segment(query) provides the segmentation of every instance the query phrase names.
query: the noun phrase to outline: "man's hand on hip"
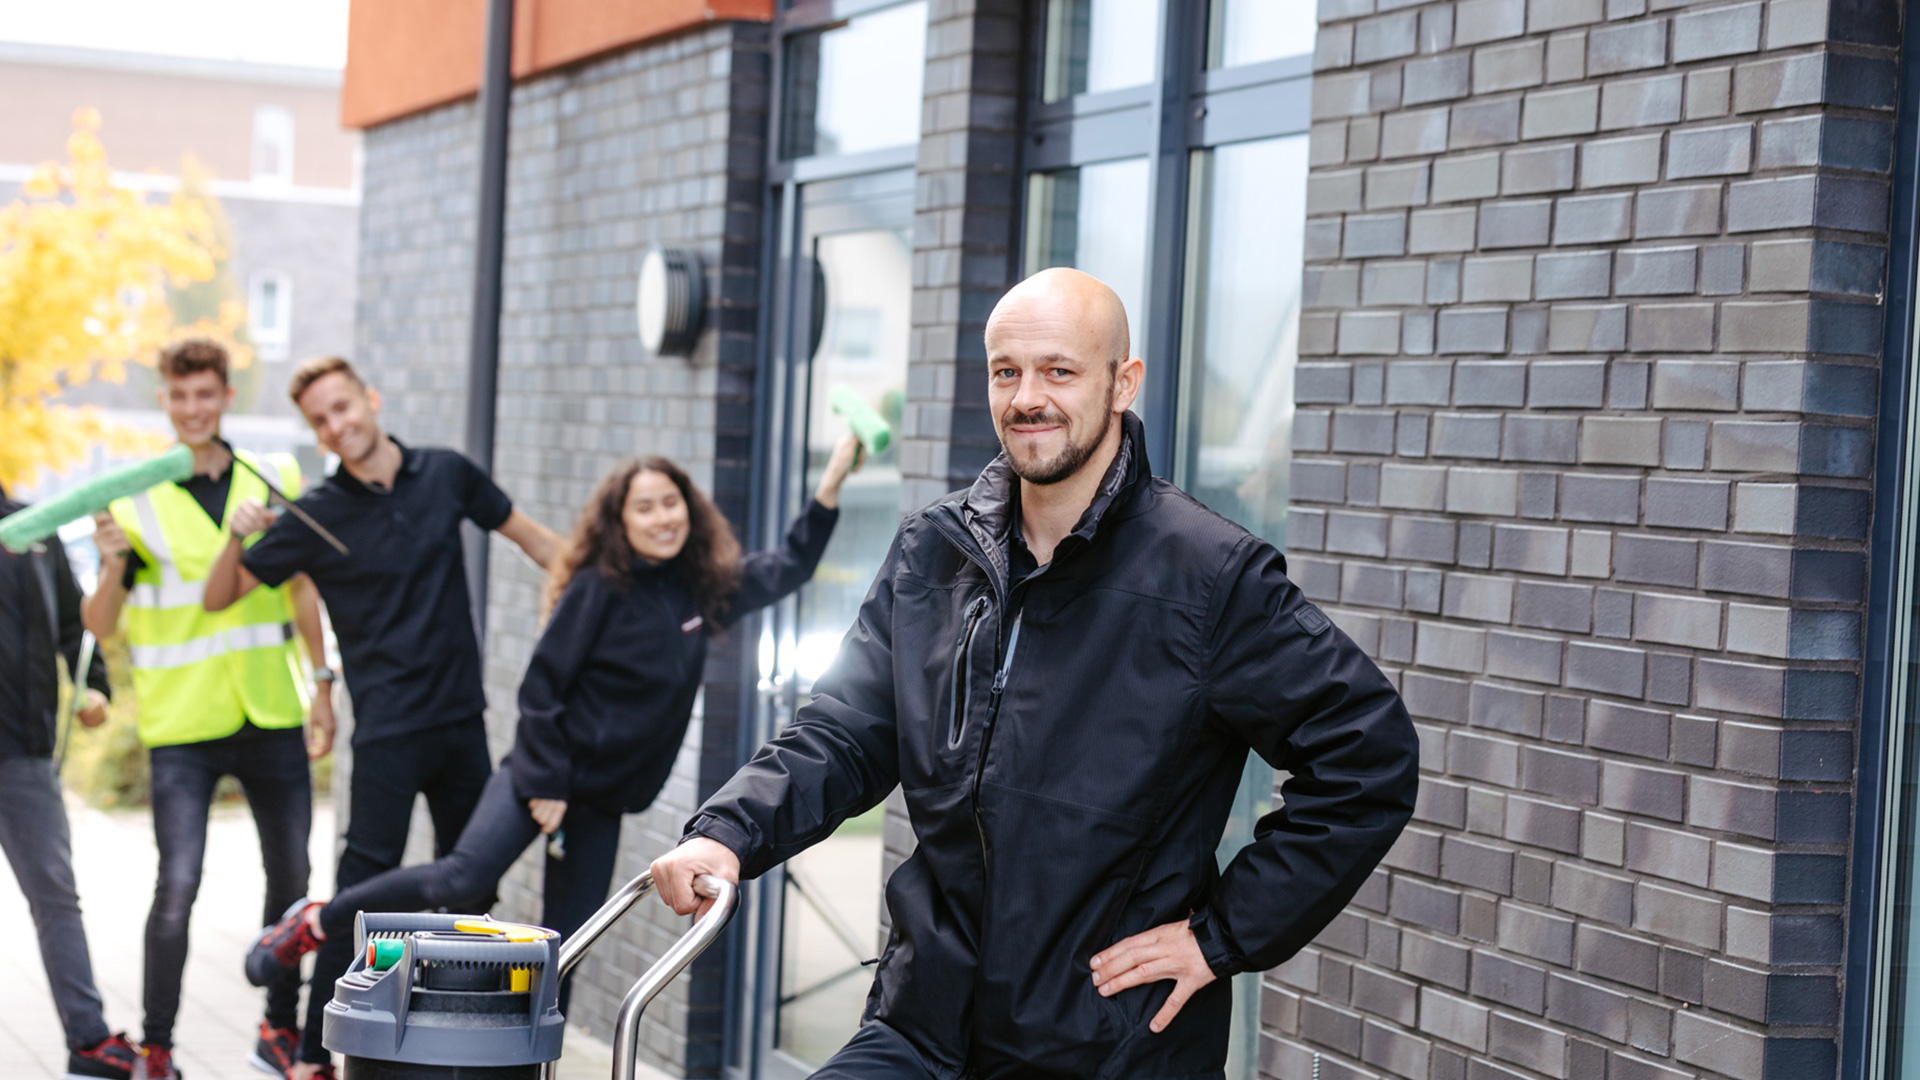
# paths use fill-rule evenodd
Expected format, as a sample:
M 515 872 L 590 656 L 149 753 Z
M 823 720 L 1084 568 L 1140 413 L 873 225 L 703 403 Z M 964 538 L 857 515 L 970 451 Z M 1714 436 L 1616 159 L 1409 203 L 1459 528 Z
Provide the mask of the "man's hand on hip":
M 1162 1032 L 1195 993 L 1216 978 L 1205 958 L 1187 922 L 1183 920 L 1162 925 L 1122 940 L 1091 959 L 1092 979 L 1102 996 L 1109 996 L 1135 986 L 1170 979 L 1176 981 L 1171 995 L 1149 1025 L 1154 1033 Z
M 651 869 L 654 885 L 662 901 L 679 915 L 704 915 L 715 901 L 694 892 L 693 883 L 697 876 L 708 874 L 735 884 L 739 883 L 740 865 L 738 857 L 725 845 L 706 837 L 693 837 L 652 863 Z

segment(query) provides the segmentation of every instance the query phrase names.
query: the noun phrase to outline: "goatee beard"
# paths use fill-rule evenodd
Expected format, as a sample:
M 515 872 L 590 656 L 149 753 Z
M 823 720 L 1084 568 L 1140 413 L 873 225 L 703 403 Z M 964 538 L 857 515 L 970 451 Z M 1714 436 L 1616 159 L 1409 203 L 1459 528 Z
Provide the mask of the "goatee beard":
M 1045 487 L 1066 480 L 1081 469 L 1104 440 L 1114 420 L 1110 393 L 1107 408 L 1102 409 L 1102 422 L 1098 430 L 1083 442 L 1076 443 L 1070 440 L 1064 449 L 1051 459 L 1025 462 L 1002 441 L 1011 468 L 1022 480 Z M 1012 412 L 1005 421 L 1007 426 L 1026 424 L 1052 424 L 1070 431 L 1065 415 L 1050 412 L 1028 413 Z

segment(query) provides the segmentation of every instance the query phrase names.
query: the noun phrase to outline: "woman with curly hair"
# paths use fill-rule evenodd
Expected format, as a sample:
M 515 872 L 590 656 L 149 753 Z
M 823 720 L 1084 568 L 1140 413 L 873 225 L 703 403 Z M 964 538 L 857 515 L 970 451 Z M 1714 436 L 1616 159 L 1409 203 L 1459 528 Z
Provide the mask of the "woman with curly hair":
M 248 979 L 262 986 L 330 935 L 351 932 L 355 913 L 488 905 L 501 876 L 538 835 L 554 834 L 545 863 L 543 925 L 569 936 L 603 902 L 612 880 L 622 815 L 647 809 L 667 779 L 691 716 L 710 637 L 751 611 L 775 603 L 810 580 L 835 525 L 840 485 L 856 464 L 860 444 L 849 435 L 835 447 L 812 501 L 777 550 L 743 556 L 724 516 L 677 465 L 659 456 L 621 462 L 602 480 L 582 512 L 547 584 L 548 619 L 520 688 L 516 743 L 489 782 L 452 852 L 431 864 L 398 868 L 356 884 L 325 903 L 303 899 L 259 935 L 245 959 Z

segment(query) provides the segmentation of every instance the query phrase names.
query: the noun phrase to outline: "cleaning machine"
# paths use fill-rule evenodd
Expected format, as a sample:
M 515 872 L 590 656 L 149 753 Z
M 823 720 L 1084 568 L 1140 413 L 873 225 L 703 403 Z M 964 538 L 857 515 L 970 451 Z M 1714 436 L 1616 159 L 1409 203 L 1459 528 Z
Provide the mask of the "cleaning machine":
M 345 1056 L 344 1080 L 551 1080 L 554 1062 L 560 1057 L 565 1021 L 557 1006 L 560 982 L 604 933 L 654 888 L 648 872 L 623 885 L 566 943 L 546 928 L 494 921 L 489 916 L 360 913 L 355 922 L 356 957 L 324 1011 L 323 1046 Z M 636 1070 L 639 1020 L 644 1007 L 721 934 L 737 906 L 736 885 L 703 875 L 694 888 L 717 902 L 629 989 L 617 1017 L 611 1080 L 632 1080 Z

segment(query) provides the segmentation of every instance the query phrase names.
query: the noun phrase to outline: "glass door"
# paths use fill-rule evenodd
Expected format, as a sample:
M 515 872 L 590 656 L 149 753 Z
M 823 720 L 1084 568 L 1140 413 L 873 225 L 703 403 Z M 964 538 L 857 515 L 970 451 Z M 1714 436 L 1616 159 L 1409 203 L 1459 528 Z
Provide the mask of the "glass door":
M 790 356 L 783 404 L 779 513 L 765 515 L 771 528 L 791 520 L 806 506 L 834 445 L 848 429 L 828 404 L 835 389 L 851 390 L 899 430 L 905 395 L 910 324 L 912 172 L 896 171 L 799 185 L 790 212 L 796 224 L 785 276 L 789 286 L 785 334 Z M 881 808 L 854 819 L 768 877 L 760 954 L 762 1022 L 761 1077 L 806 1077 L 852 1036 L 862 1015 L 878 950 L 883 861 Z M 831 664 L 888 550 L 901 516 L 902 483 L 896 446 L 866 460 L 842 488 L 839 521 L 812 582 L 769 623 L 761 644 L 765 735 L 775 734 L 809 699 L 813 683 Z

